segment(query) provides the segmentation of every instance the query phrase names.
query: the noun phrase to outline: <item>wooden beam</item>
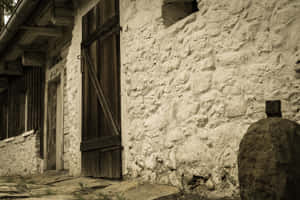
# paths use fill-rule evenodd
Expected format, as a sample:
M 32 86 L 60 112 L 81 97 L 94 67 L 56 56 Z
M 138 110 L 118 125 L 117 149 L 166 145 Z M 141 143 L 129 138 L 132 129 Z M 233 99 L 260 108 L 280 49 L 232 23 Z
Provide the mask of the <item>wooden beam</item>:
M 6 53 L 4 57 L 4 60 L 10 61 L 15 60 L 21 57 L 22 56 L 24 51 L 31 51 L 46 52 L 48 50 L 48 46 L 40 46 L 28 45 L 14 44 L 12 48 L 8 51 Z
M 20 62 L 15 61 L 13 62 L 1 62 L 0 65 L 0 75 L 1 77 L 14 76 L 22 76 L 23 74 L 22 70 L 22 66 L 21 66 Z
M 21 76 L 24 74 L 20 71 L 12 70 L 0 70 L 0 75 L 1 77 L 16 76 Z
M 52 37 L 62 37 L 63 35 L 63 33 L 61 29 L 50 27 L 45 27 L 41 26 L 37 27 L 28 26 L 24 26 L 20 28 L 26 31 L 24 33 L 18 42 L 19 45 L 28 46 L 29 46 L 35 41 L 38 36 L 47 36 L 51 38 Z
M 24 67 L 28 66 L 32 67 L 36 66 L 37 67 L 43 67 L 45 64 L 45 54 L 40 52 L 34 52 L 26 51 L 23 53 L 22 60 L 22 64 Z
M 72 17 L 74 16 L 74 12 L 73 9 L 69 8 L 61 7 L 55 7 L 54 10 L 54 16 L 61 16 L 68 17 Z
M 32 44 L 36 39 L 38 36 L 38 35 L 30 33 L 31 32 L 27 32 L 25 31 L 23 35 L 22 33 L 22 37 L 20 37 L 19 41 L 17 41 L 18 44 L 24 46 L 28 46 Z
M 45 53 L 47 50 L 48 46 L 45 47 L 43 44 L 43 46 L 37 45 L 16 45 L 18 48 L 22 50 L 22 54 L 24 51 L 29 52 L 41 52 Z
M 41 36 L 56 37 L 61 37 L 63 34 L 62 30 L 57 28 L 49 27 L 27 26 L 21 26 L 20 29 L 26 30 L 32 34 Z
M 6 60 L 10 61 L 18 59 L 18 58 L 23 52 L 23 50 L 16 45 L 14 44 L 5 52 L 4 53 L 3 59 Z
M 74 7 L 73 4 L 73 2 L 69 0 L 53 0 L 53 5 L 56 7 L 72 8 Z M 75 0 L 77 1 L 79 0 Z
M 54 25 L 59 26 L 73 26 L 74 24 L 74 12 L 72 8 L 61 5 L 62 6 L 57 6 L 57 2 L 55 2 L 55 6 L 53 9 L 52 15 L 51 17 L 51 21 Z
M 22 67 L 21 62 L 20 60 L 16 60 L 14 61 L 6 62 L 6 69 L 13 70 L 22 71 Z
M 66 16 L 52 16 L 51 21 L 54 25 L 61 26 L 73 26 L 74 22 L 74 17 Z

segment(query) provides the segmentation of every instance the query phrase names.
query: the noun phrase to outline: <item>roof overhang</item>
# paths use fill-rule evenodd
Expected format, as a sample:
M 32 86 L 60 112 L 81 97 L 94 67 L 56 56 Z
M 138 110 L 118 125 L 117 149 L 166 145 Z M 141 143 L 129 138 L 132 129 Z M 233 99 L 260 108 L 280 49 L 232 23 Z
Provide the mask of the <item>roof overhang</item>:
M 3 28 L 0 34 L 0 76 L 9 76 L 21 73 L 15 68 L 19 68 L 20 63 L 21 67 L 32 66 L 36 66 L 40 67 L 45 65 L 46 54 L 48 57 L 50 54 L 46 53 L 49 49 L 53 49 L 48 45 L 53 41 L 63 41 L 69 38 L 70 40 L 70 32 L 72 31 L 74 20 L 74 9 L 72 0 L 20 0 L 8 22 Z M 19 64 L 16 66 L 12 66 L 14 62 Z
M 29 16 L 33 11 L 37 5 L 40 0 L 20 0 L 16 6 L 15 10 L 13 11 L 12 15 L 7 23 L 2 29 L 0 35 L 0 55 L 2 54 L 6 47 L 19 29 L 20 25 L 22 25 Z

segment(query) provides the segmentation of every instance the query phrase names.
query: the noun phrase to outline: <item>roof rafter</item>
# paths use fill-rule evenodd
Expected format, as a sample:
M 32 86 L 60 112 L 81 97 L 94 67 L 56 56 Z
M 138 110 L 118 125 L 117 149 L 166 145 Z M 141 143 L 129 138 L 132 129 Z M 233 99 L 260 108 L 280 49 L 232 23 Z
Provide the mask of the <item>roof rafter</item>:
M 25 30 L 27 30 L 29 34 L 39 35 L 40 36 L 57 37 L 61 37 L 63 34 L 62 30 L 58 28 L 48 27 L 31 26 L 21 26 L 20 29 Z

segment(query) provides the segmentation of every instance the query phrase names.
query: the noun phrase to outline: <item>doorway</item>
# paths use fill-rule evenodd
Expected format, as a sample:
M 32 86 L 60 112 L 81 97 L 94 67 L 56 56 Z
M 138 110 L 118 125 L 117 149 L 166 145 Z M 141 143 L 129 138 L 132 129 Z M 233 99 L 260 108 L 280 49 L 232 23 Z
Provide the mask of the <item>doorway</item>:
M 47 170 L 63 170 L 63 140 L 62 121 L 63 123 L 62 106 L 63 104 L 61 82 L 60 79 L 56 79 L 48 83 L 48 94 L 47 117 L 47 149 L 46 153 L 47 163 Z
M 82 154 L 82 169 L 83 175 L 88 176 L 114 179 L 118 179 L 122 178 L 122 161 L 121 154 L 122 150 L 121 141 L 121 120 L 120 103 L 121 99 L 120 94 L 120 43 L 119 4 L 119 0 L 103 0 L 88 12 L 83 18 L 83 35 L 82 50 L 83 60 L 82 64 L 83 68 L 83 97 L 82 118 L 83 122 L 81 150 Z

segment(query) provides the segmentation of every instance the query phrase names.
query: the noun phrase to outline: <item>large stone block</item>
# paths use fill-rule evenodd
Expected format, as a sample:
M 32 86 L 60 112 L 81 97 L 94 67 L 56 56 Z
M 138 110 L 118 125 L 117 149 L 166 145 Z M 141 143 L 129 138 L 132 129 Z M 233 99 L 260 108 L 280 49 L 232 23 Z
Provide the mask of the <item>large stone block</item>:
M 240 144 L 238 159 L 239 176 L 241 196 L 242 200 L 285 200 L 300 199 L 300 145 L 300 126 L 296 123 L 289 120 L 278 118 L 267 118 L 259 121 L 250 126 Z

